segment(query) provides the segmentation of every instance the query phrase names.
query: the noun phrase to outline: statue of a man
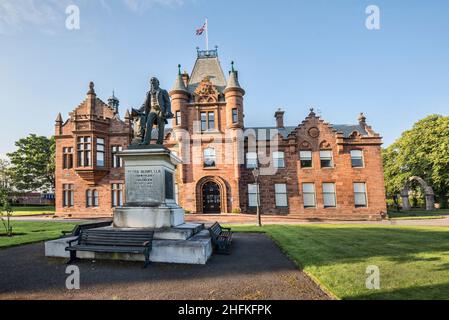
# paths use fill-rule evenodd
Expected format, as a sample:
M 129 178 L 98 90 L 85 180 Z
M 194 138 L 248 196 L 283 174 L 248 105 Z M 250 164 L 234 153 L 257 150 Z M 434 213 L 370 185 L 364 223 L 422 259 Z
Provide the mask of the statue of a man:
M 167 91 L 160 88 L 160 84 L 157 78 L 154 77 L 150 79 L 150 90 L 147 94 L 145 102 L 139 110 L 140 113 L 145 115 L 141 118 L 145 122 L 140 124 L 145 128 L 145 133 L 141 144 L 146 146 L 150 144 L 153 125 L 157 125 L 158 131 L 158 135 L 157 144 L 163 145 L 165 124 L 168 124 L 168 119 L 172 119 L 173 115 L 171 111 L 171 104 L 169 95 Z

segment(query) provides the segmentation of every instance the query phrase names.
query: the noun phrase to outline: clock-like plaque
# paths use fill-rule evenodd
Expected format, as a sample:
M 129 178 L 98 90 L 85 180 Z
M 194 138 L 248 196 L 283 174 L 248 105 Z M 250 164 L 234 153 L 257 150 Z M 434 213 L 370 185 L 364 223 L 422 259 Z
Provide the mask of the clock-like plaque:
M 308 130 L 308 132 L 309 136 L 313 138 L 318 138 L 320 134 L 320 132 L 318 128 L 314 127 L 313 127 Z

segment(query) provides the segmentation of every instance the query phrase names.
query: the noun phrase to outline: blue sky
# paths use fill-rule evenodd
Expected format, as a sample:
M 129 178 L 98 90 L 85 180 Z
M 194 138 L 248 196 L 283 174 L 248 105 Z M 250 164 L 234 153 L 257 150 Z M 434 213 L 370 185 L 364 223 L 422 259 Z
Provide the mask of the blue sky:
M 207 16 L 210 25 L 209 34 L 211 47 L 218 44 L 220 59 L 225 73 L 230 67 L 230 61 L 235 60 L 242 86 L 246 89 L 245 110 L 247 126 L 274 125 L 274 110 L 281 106 L 286 112 L 286 125 L 297 125 L 305 118 L 310 107 L 318 109 L 325 120 L 335 124 L 356 123 L 359 112 L 365 112 L 369 124 L 384 137 L 385 146 L 390 144 L 416 121 L 432 113 L 449 115 L 449 1 L 393 0 L 311 0 L 305 1 L 212 0 L 0 0 L 0 89 L 1 133 L 0 154 L 12 151 L 16 140 L 31 133 L 52 135 L 57 112 L 61 112 L 64 118 L 84 99 L 89 81 L 94 80 L 98 96 L 106 101 L 114 88 L 122 109 L 139 106 L 144 98 L 150 75 L 159 77 L 163 87 L 170 89 L 176 76 L 178 62 L 190 73 L 195 62 L 197 45 L 204 49 L 204 38 L 194 35 Z M 81 30 L 71 31 L 65 28 L 65 9 L 71 3 L 80 7 Z M 373 4 L 380 8 L 381 30 L 372 31 L 365 28 L 365 7 Z

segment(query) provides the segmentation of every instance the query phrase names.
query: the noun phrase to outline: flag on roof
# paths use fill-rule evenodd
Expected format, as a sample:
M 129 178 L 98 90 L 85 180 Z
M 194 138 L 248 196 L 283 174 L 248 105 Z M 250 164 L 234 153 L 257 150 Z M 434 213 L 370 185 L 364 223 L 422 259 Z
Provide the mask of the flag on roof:
M 199 36 L 203 34 L 207 27 L 207 22 L 205 22 L 203 26 L 199 29 L 196 30 L 196 35 Z

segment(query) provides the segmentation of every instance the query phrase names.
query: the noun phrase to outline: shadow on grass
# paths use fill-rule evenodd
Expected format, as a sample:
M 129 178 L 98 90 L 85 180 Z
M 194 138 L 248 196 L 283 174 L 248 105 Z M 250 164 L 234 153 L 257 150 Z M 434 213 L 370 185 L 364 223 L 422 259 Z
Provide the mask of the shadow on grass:
M 440 260 L 439 256 L 449 252 L 449 231 L 439 228 L 387 227 L 338 226 L 268 226 L 263 229 L 268 232 L 278 244 L 299 262 L 302 267 L 330 265 L 336 263 L 358 263 L 374 257 L 382 257 L 392 261 L 400 262 L 419 261 L 435 261 Z M 415 255 L 432 253 L 436 257 L 426 258 L 420 258 Z
M 419 286 L 413 286 L 394 290 L 390 291 L 376 291 L 374 290 L 367 294 L 358 295 L 350 298 L 352 300 L 403 300 L 405 296 L 410 298 L 408 299 L 423 300 L 444 300 L 449 299 L 449 283 L 444 283 L 440 284 Z M 410 292 L 413 292 L 413 297 L 410 297 Z

